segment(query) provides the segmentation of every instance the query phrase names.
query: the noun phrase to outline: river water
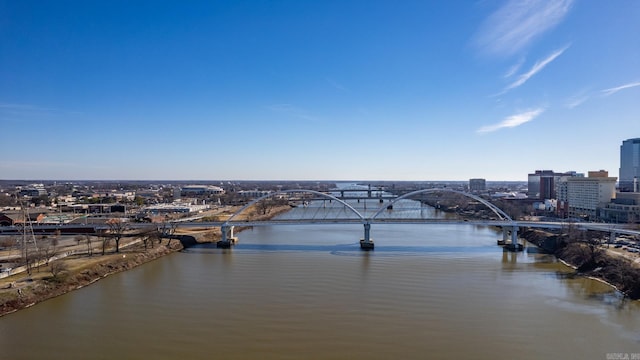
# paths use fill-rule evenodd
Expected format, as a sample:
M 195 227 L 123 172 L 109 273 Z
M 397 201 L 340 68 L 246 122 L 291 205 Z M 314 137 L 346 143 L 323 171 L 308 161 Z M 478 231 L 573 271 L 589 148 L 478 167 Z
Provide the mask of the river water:
M 618 356 L 640 356 L 640 305 L 636 302 L 626 301 L 604 284 L 589 279 L 565 277 L 568 269 L 553 258 L 531 252 L 507 253 L 495 244 L 500 235 L 495 229 L 465 225 L 373 225 L 370 231 L 377 248 L 370 252 L 360 251 L 358 241 L 363 235 L 362 225 L 304 225 L 255 228 L 241 232 L 239 245 L 228 251 L 205 245 L 168 256 L 124 273 L 113 275 L 85 288 L 0 318 L 0 359 L 412 359 L 441 358 L 512 359 L 571 358 L 606 359 Z

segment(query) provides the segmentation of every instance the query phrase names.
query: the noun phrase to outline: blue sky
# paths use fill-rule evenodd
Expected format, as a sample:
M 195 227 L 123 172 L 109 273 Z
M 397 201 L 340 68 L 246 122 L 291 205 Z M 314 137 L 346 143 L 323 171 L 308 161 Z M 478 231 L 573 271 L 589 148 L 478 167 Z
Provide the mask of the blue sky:
M 336 180 L 466 180 L 477 176 L 491 180 L 523 180 L 536 169 L 585 171 L 603 169 L 618 177 L 619 147 L 624 139 L 640 137 L 640 0 L 411 1 L 341 0 L 305 1 L 52 1 L 0 1 L 0 179 Z

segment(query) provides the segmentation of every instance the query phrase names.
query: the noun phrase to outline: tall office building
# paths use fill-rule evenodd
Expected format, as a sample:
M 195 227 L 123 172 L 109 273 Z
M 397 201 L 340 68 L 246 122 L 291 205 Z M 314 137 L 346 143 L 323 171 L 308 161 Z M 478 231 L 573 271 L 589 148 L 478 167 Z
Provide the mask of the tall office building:
M 568 195 L 568 179 L 571 177 L 579 177 L 584 178 L 584 174 L 573 171 L 570 171 L 565 173 L 559 177 L 555 184 L 556 186 L 557 205 L 556 208 L 557 214 L 560 218 L 564 218 L 568 217 L 569 212 Z
M 640 138 L 634 138 L 632 139 L 624 140 L 620 148 L 620 158 L 619 181 L 619 190 L 622 192 L 639 192 L 638 185 L 640 181 Z
M 556 174 L 553 170 L 537 170 L 533 173 L 528 175 L 528 188 L 527 195 L 529 198 L 542 199 L 540 200 L 555 198 L 555 193 L 554 178 Z
M 609 177 L 607 171 L 602 170 L 598 171 L 588 171 L 588 177 L 575 177 L 573 176 L 566 178 L 567 185 L 566 192 L 568 207 L 568 216 L 576 218 L 581 217 L 586 217 L 591 220 L 595 220 L 599 218 L 599 210 L 603 208 L 616 197 L 615 187 L 616 181 L 616 177 Z

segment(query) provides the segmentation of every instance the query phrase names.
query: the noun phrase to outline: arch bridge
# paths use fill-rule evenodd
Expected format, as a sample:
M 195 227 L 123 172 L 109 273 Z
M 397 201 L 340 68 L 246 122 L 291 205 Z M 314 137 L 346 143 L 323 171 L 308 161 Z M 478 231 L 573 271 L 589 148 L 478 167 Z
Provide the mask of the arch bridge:
M 517 238 L 518 225 L 508 214 L 490 202 L 475 195 L 461 191 L 445 188 L 431 188 L 414 191 L 392 198 L 379 198 L 379 205 L 367 208 L 366 198 L 362 203 L 351 204 L 333 194 L 312 190 L 281 190 L 255 199 L 238 210 L 220 225 L 222 232 L 222 238 L 218 243 L 219 247 L 228 248 L 238 240 L 234 235 L 234 226 L 247 226 L 301 224 L 361 224 L 364 229 L 364 234 L 360 241 L 361 249 L 368 250 L 375 248 L 370 233 L 371 225 L 377 223 L 401 223 L 428 224 L 457 223 L 490 225 L 502 227 L 503 231 L 503 239 L 508 249 L 519 250 L 523 249 Z M 491 211 L 494 219 L 477 221 L 426 218 L 423 216 L 425 206 L 422 200 L 414 201 L 416 197 L 433 193 L 453 193 L 477 201 Z M 266 214 L 270 206 L 286 204 L 298 208 L 283 214 L 277 219 L 266 219 L 251 220 L 241 217 L 250 209 Z M 511 235 L 511 243 L 507 245 L 509 234 Z M 340 189 L 332 192 L 339 193 Z

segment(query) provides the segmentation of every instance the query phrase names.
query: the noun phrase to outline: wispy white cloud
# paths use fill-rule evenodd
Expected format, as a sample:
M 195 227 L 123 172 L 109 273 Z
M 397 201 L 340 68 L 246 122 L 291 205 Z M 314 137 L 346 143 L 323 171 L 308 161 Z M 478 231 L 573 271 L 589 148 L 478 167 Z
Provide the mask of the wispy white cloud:
M 508 0 L 506 4 L 490 15 L 482 24 L 474 39 L 475 44 L 485 52 L 492 55 L 509 56 L 517 53 L 524 49 L 537 38 L 557 25 L 564 19 L 570 10 L 574 0 Z
M 588 100 L 591 96 L 589 93 L 589 91 L 585 89 L 572 96 L 568 99 L 566 100 L 565 105 L 567 108 L 572 109 L 580 105 Z
M 503 77 L 505 78 L 509 78 L 519 71 L 519 70 L 524 63 L 525 59 L 524 57 L 523 57 L 519 59 L 518 62 L 511 66 L 504 75 Z
M 607 89 L 601 90 L 601 93 L 606 97 L 625 89 L 631 88 L 635 87 L 640 86 L 640 82 L 632 82 L 634 83 L 630 83 L 616 87 Z
M 496 124 L 484 126 L 478 129 L 476 133 L 487 133 L 496 131 L 505 128 L 511 128 L 516 127 L 531 121 L 542 113 L 544 112 L 544 108 L 536 108 L 538 109 L 530 110 L 525 112 L 512 115 L 506 118 L 501 122 Z
M 535 63 L 531 69 L 527 72 L 518 76 L 516 80 L 507 86 L 503 91 L 503 93 L 518 87 L 522 85 L 526 82 L 532 77 L 543 69 L 550 63 L 562 54 L 570 46 L 568 45 L 564 47 L 555 51 L 547 57 L 542 60 Z

